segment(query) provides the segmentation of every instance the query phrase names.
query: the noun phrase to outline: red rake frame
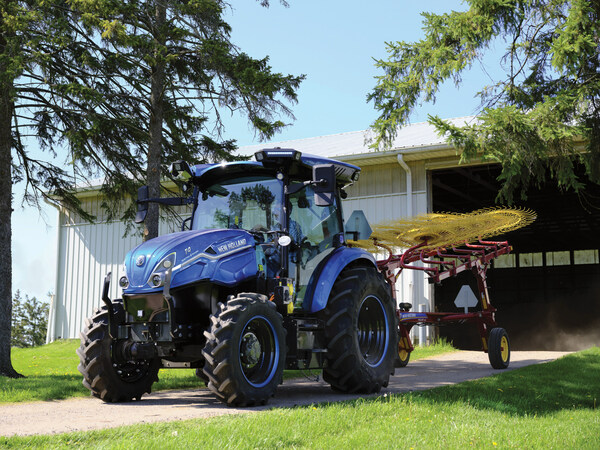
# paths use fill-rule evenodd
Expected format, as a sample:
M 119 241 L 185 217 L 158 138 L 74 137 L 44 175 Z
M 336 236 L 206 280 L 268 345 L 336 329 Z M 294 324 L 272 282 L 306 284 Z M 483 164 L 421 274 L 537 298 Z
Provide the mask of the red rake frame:
M 390 253 L 387 259 L 377 261 L 378 268 L 384 275 L 391 288 L 395 301 L 396 297 L 395 285 L 398 278 L 404 269 L 417 270 L 425 272 L 431 282 L 440 283 L 444 280 L 467 270 L 471 270 L 477 280 L 481 310 L 473 312 L 460 313 L 454 312 L 409 312 L 410 304 L 401 303 L 397 313 L 399 324 L 399 354 L 409 355 L 414 349 L 409 334 L 412 327 L 416 325 L 431 326 L 437 326 L 450 323 L 475 323 L 481 336 L 483 352 L 488 353 L 490 333 L 492 329 L 497 327 L 495 316 L 496 309 L 491 303 L 489 297 L 486 276 L 487 269 L 493 259 L 511 252 L 512 248 L 506 241 L 480 241 L 476 244 L 465 243 L 464 247 L 448 249 L 439 247 L 433 250 L 423 250 L 427 242 L 411 247 L 402 254 L 394 254 L 390 248 L 375 241 L 375 245 L 385 249 Z M 505 352 L 505 348 L 499 348 L 498 351 Z M 508 338 L 502 344 L 508 344 Z M 490 363 L 494 356 L 490 355 Z

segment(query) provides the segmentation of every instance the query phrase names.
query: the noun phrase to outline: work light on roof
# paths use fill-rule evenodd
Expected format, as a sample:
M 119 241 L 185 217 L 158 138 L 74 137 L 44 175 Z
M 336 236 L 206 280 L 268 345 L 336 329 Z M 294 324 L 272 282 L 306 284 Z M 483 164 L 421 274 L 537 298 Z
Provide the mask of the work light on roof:
M 293 160 L 300 161 L 301 157 L 301 152 L 291 149 L 284 149 L 276 148 L 274 149 L 264 149 L 255 153 L 255 159 L 259 162 L 274 162 L 280 160 Z
M 170 166 L 169 170 L 172 176 L 176 179 L 183 181 L 189 180 L 192 176 L 192 170 L 190 166 L 187 162 L 182 160 L 174 161 Z

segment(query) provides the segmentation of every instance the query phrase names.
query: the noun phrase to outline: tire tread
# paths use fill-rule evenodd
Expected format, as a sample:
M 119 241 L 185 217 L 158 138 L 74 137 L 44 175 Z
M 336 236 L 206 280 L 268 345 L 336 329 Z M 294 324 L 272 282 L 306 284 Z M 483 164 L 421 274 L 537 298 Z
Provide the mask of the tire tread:
M 387 385 L 390 375 L 393 371 L 393 367 L 397 345 L 397 320 L 389 291 L 389 287 L 380 273 L 373 268 L 367 267 L 355 267 L 346 269 L 339 275 L 333 287 L 327 307 L 320 314 L 325 323 L 325 333 L 327 344 L 327 364 L 323 371 L 323 378 L 335 390 L 348 393 L 372 393 L 379 392 L 382 386 Z M 389 341 L 385 360 L 376 368 L 368 367 L 358 349 L 355 331 L 358 309 L 358 303 L 369 289 L 374 289 L 385 304 L 389 328 Z

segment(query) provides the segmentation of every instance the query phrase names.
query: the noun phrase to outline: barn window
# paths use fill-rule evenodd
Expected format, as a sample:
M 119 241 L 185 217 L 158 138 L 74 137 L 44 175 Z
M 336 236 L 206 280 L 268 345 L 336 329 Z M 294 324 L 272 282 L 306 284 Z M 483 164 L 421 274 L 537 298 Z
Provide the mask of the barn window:
M 574 250 L 574 265 L 599 264 L 599 254 L 598 250 Z

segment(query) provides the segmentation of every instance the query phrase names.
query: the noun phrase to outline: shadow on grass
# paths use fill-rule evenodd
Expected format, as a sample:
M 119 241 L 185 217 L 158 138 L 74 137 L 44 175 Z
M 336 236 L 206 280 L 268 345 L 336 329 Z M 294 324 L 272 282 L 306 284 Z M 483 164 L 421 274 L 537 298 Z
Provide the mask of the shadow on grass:
M 51 400 L 65 399 L 78 396 L 84 396 L 89 395 L 89 391 L 83 387 L 81 377 L 73 374 L 68 374 L 64 375 L 31 375 L 24 378 L 15 379 L 0 377 L 0 403 L 9 402 Z
M 389 397 L 418 404 L 459 404 L 480 409 L 484 409 L 517 416 L 543 416 L 563 410 L 594 410 L 600 407 L 600 347 L 595 347 L 584 351 L 563 357 L 551 362 L 529 366 L 489 377 L 453 385 L 405 394 L 393 394 Z M 360 399 L 348 402 L 352 404 L 363 404 L 367 402 L 391 401 L 380 397 L 373 399 Z

